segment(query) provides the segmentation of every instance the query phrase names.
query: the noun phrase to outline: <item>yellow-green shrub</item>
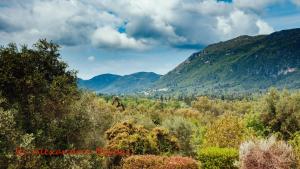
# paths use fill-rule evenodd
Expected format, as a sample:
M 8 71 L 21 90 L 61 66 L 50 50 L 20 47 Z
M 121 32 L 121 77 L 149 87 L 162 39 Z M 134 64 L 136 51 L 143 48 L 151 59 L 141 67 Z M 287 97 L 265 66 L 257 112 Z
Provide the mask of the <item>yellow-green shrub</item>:
M 252 106 L 250 101 L 242 100 L 235 100 L 231 101 L 218 99 L 211 99 L 206 96 L 200 96 L 202 97 L 198 97 L 197 100 L 192 102 L 192 107 L 196 109 L 200 112 L 203 113 L 212 114 L 216 116 L 221 115 L 227 112 L 233 112 L 239 114 L 245 114 L 251 110 Z
M 122 169 L 198 169 L 198 162 L 192 158 L 177 156 L 168 157 L 164 156 L 146 155 L 142 155 L 136 156 L 138 155 L 134 156 L 131 156 L 127 158 L 123 161 L 123 165 Z
M 133 121 L 124 121 L 126 122 L 117 123 L 112 127 L 106 131 L 106 137 L 108 142 L 107 147 L 109 149 L 119 149 L 129 151 L 135 154 L 149 154 L 170 153 L 176 151 L 179 149 L 178 139 L 174 136 L 170 134 L 169 130 L 161 127 L 157 127 L 152 129 L 151 131 L 147 130 L 144 126 L 135 124 Z
M 235 169 L 237 168 L 234 164 L 237 159 L 238 161 L 238 152 L 236 149 L 230 148 L 224 148 L 212 147 L 208 147 L 210 148 L 201 149 L 198 153 L 198 159 L 200 160 L 202 169 Z
M 108 130 L 106 132 L 106 138 L 108 142 L 107 147 L 109 149 L 119 149 L 129 151 L 135 154 L 140 154 L 151 153 L 152 151 L 150 145 L 150 143 L 148 137 L 149 131 L 143 127 L 144 126 L 134 124 L 129 121 L 125 121 L 127 122 L 118 123 L 116 124 Z
M 289 144 L 292 145 L 295 157 L 297 164 L 298 167 L 300 167 L 300 132 L 297 132 L 293 137 L 293 139 L 289 141 Z
M 221 116 L 220 116 L 210 125 L 208 127 L 205 135 L 204 146 L 213 147 L 226 147 L 230 148 L 230 147 L 234 148 L 238 148 L 240 144 L 243 140 L 246 134 L 244 123 L 243 123 L 241 118 L 235 115 L 229 114 L 225 114 Z

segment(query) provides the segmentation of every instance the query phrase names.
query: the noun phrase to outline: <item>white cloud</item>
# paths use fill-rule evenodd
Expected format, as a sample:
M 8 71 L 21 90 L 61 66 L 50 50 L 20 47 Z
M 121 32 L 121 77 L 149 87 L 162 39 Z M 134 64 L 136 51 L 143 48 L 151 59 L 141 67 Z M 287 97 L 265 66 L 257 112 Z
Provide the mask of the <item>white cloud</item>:
M 261 20 L 258 20 L 256 23 L 257 27 L 258 25 L 259 30 L 259 34 L 269 34 L 275 31 L 274 30 L 272 27 L 271 27 L 265 22 Z
M 272 32 L 273 28 L 260 18 L 256 10 L 260 10 L 271 4 L 276 3 L 283 0 L 248 0 L 234 0 L 232 4 L 214 0 L 113 0 L 93 0 L 89 1 L 77 0 L 29 0 L 27 1 L 5 1 L 5 5 L 0 6 L 0 43 L 7 43 L 13 41 L 20 43 L 24 43 L 31 44 L 40 38 L 45 38 L 53 40 L 63 45 L 70 45 L 91 44 L 97 47 L 113 49 L 143 49 L 161 45 L 181 47 L 198 45 L 200 44 L 205 45 L 222 40 L 226 40 L 244 34 L 253 35 Z M 122 26 L 125 27 L 126 32 L 119 32 L 118 28 Z M 294 0 L 296 3 L 300 0 Z
M 239 10 L 234 10 L 236 11 L 231 12 L 229 16 L 228 17 L 220 16 L 222 17 L 217 17 L 218 21 L 218 27 L 217 27 L 221 34 L 219 35 L 226 39 L 231 37 L 246 33 L 249 34 L 254 34 L 257 32 L 257 28 L 252 26 L 254 22 L 255 24 L 256 18 L 252 17 L 254 16 L 248 15 L 244 12 Z
M 92 38 L 92 44 L 98 47 L 103 48 L 110 48 L 115 49 L 113 48 L 122 49 L 135 49 L 139 50 L 140 49 L 144 49 L 146 46 L 142 40 L 137 40 L 131 37 L 128 37 L 125 33 L 121 33 L 112 28 L 108 26 L 106 26 L 104 27 L 98 28 L 92 35 L 91 40 Z
M 236 10 L 232 12 L 231 12 L 229 16 L 227 17 L 222 16 L 217 18 L 218 22 L 217 30 L 221 33 L 218 35 L 222 37 L 222 39 L 227 39 L 241 35 L 248 34 L 246 35 L 266 34 L 272 33 L 274 31 L 272 27 L 271 27 L 265 22 L 258 18 L 254 15 L 249 15 L 244 12 L 240 10 Z
M 95 60 L 95 56 L 89 56 L 88 59 L 88 61 L 94 61 Z
M 68 1 L 64 0 L 36 0 L 32 1 L 22 1 L 16 2 L 11 5 L 0 7 L 1 18 L 4 18 L 5 22 L 12 23 L 16 27 L 18 27 L 18 30 L 14 32 L 4 32 L 0 30 L 1 36 L 1 43 L 5 43 L 13 41 L 20 43 L 27 43 L 31 44 L 40 38 L 45 38 L 53 40 L 63 45 L 73 45 L 89 43 L 90 39 L 88 39 L 89 35 L 99 26 L 110 25 L 115 26 L 121 24 L 122 20 L 111 14 L 107 11 L 101 11 L 90 4 L 79 1 L 71 0 Z

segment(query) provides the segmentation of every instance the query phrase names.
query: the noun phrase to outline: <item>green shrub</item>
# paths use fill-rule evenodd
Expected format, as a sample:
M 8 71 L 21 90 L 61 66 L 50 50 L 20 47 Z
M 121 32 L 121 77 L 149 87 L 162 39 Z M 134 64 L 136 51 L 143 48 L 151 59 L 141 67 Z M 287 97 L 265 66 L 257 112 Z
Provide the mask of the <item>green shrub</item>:
M 208 147 L 210 148 L 201 149 L 198 154 L 198 157 L 201 163 L 201 167 L 204 169 L 233 169 L 237 168 L 234 164 L 237 159 L 238 161 L 238 151 L 234 149 L 230 148 L 224 148 L 212 147 Z
M 163 121 L 162 126 L 166 127 L 168 130 L 178 138 L 180 146 L 180 152 L 187 156 L 193 154 L 193 148 L 191 143 L 192 137 L 194 130 L 196 130 L 196 126 L 191 122 L 189 120 L 179 116 L 175 116 Z
M 168 157 L 164 156 L 146 155 L 141 155 L 137 156 L 131 156 L 127 158 L 123 161 L 123 165 L 122 169 L 198 169 L 198 162 L 195 160 L 191 158 L 178 156 Z
M 79 121 L 84 121 L 88 120 L 88 124 L 82 123 L 84 126 L 80 129 L 84 134 L 84 136 L 78 137 L 80 141 L 85 143 L 84 148 L 88 148 L 93 149 L 96 147 L 104 146 L 105 142 L 105 131 L 111 127 L 114 120 L 115 114 L 118 114 L 118 109 L 109 103 L 106 103 L 104 99 L 99 97 L 95 94 L 90 92 L 81 92 L 80 99 L 72 104 L 72 112 L 73 112 L 82 116 L 79 120 L 77 115 L 76 121 L 72 120 L 68 117 L 71 120 L 67 120 L 72 124 L 67 124 L 67 121 L 65 120 L 66 125 L 70 125 L 63 128 L 67 129 L 71 128 L 70 132 L 71 131 L 79 127 L 73 125 L 78 125 Z M 77 134 L 78 136 L 78 132 L 73 132 Z
M 261 119 L 260 118 L 260 113 L 256 112 L 252 112 L 247 114 L 246 114 L 243 119 L 244 122 L 248 130 L 249 130 L 253 131 L 256 136 L 259 137 L 263 137 L 268 131 L 266 127 L 263 123 Z
M 169 133 L 169 130 L 161 127 L 156 127 L 151 130 L 149 134 L 149 141 L 153 150 L 154 153 L 157 154 L 162 153 L 166 153 L 168 154 L 179 150 L 179 146 L 178 139 L 174 136 Z
M 261 119 L 263 123 L 268 129 L 266 135 L 275 134 L 286 140 L 290 139 L 296 132 L 300 130 L 300 120 L 299 116 L 300 110 L 300 93 L 296 92 L 292 93 L 288 91 L 279 92 L 279 91 L 273 88 L 263 97 L 262 102 Z

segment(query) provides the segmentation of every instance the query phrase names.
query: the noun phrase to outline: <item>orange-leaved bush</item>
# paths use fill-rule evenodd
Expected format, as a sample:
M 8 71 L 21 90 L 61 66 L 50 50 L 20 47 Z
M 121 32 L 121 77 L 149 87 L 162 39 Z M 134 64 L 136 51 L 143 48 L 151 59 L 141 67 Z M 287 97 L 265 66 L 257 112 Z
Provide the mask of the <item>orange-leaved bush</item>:
M 198 162 L 195 160 L 191 158 L 178 156 L 173 156 L 169 157 L 165 156 L 145 155 L 134 155 L 136 156 L 131 156 L 123 160 L 123 164 L 122 169 L 198 169 Z

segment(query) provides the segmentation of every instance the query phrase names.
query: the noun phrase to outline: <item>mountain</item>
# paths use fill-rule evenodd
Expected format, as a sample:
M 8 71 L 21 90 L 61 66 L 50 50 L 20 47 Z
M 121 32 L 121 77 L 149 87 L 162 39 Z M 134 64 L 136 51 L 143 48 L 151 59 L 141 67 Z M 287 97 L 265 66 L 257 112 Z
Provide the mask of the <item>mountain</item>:
M 269 35 L 248 36 L 244 35 L 227 41 L 214 44 L 208 46 L 202 50 L 193 54 L 186 60 L 175 68 L 163 76 L 150 72 L 141 72 L 123 76 L 108 74 L 99 75 L 89 80 L 78 79 L 78 83 L 81 88 L 85 88 L 102 93 L 113 94 L 130 94 L 138 92 L 154 93 L 177 94 L 191 95 L 194 94 L 209 94 L 232 93 L 255 92 L 264 91 L 270 87 L 294 89 L 300 89 L 300 29 L 293 29 L 276 32 Z
M 209 93 L 228 92 L 252 92 L 266 89 L 272 86 L 280 88 L 300 89 L 300 29 L 293 29 L 273 33 L 269 35 L 249 36 L 242 36 L 223 42 L 210 45 L 199 52 L 192 54 L 189 58 L 174 69 L 159 79 L 153 87 L 156 91 L 161 89 L 165 89 L 172 93 L 193 94 Z
M 140 72 L 132 74 L 122 76 L 110 74 L 104 74 L 96 76 L 91 79 L 87 80 L 78 79 L 78 84 L 80 88 L 83 88 L 95 91 L 99 93 L 114 94 L 123 94 L 134 93 L 139 91 L 143 91 L 145 90 L 154 84 L 154 83 L 162 76 L 152 72 Z
M 103 74 L 94 77 L 88 80 L 78 79 L 78 83 L 79 87 L 84 88 L 86 88 L 90 90 L 99 91 L 107 87 L 117 80 L 122 77 L 122 76 L 111 74 Z

